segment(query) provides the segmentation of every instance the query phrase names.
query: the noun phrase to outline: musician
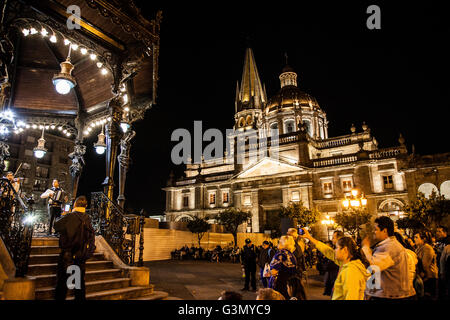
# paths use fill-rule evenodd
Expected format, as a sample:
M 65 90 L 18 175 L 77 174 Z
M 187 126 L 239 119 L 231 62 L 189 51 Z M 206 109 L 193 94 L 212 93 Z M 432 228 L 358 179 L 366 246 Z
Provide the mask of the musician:
M 16 193 L 19 194 L 20 190 L 20 179 L 18 178 L 14 178 L 14 176 L 13 172 L 9 171 L 6 176 L 5 178 L 9 180 Z M 14 194 L 12 190 L 10 192 L 10 196 L 14 197 Z M 3 189 L 2 191 L 2 196 L 7 196 L 7 194 L 3 195 Z
M 52 183 L 52 187 L 44 192 L 40 197 L 44 199 L 48 198 L 48 208 L 50 223 L 49 221 L 49 226 L 48 235 L 52 234 L 54 219 L 61 217 L 62 207 L 65 198 L 67 198 L 65 195 L 65 191 L 61 188 L 57 179 L 54 179 Z

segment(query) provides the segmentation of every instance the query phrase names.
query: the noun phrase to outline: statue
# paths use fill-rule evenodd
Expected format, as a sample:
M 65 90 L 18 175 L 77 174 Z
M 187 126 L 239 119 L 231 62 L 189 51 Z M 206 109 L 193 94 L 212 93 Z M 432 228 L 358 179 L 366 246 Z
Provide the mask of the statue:
M 86 146 L 82 145 L 80 141 L 76 140 L 74 148 L 74 151 L 68 155 L 69 159 L 73 160 L 72 161 L 72 165 L 71 163 L 69 170 L 72 177 L 76 177 L 80 175 L 83 167 L 85 163 L 83 156 L 85 154 L 86 150 Z

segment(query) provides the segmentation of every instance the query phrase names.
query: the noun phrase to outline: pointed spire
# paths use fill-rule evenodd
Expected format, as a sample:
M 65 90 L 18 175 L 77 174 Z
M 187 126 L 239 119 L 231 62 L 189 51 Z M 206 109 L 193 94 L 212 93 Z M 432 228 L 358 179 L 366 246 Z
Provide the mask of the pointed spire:
M 239 101 L 237 111 L 242 111 L 240 110 L 247 109 L 262 108 L 266 101 L 260 79 L 252 49 L 247 47 L 245 58 L 243 71 L 240 92 Z
M 235 106 L 235 112 L 237 113 L 238 106 L 240 99 L 239 81 L 237 81 L 236 85 L 236 89 Z

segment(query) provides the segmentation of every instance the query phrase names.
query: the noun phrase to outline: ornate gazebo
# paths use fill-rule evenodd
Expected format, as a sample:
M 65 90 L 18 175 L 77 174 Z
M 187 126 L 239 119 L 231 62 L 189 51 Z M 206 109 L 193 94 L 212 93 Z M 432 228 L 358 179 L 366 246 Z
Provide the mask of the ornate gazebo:
M 97 145 L 99 154 L 106 149 L 106 177 L 104 183 L 104 193 L 112 201 L 114 184 L 113 180 L 116 160 L 119 164 L 119 195 L 116 201 L 123 208 L 125 200 L 124 193 L 131 141 L 135 134 L 132 128 L 132 123 L 143 118 L 146 111 L 155 103 L 158 75 L 159 34 L 162 15 L 159 11 L 154 20 L 146 20 L 132 0 L 23 0 L 17 1 L 5 0 L 1 9 L 0 81 L 1 85 L 0 104 L 1 119 L 0 128 L 0 170 L 4 171 L 4 161 L 8 156 L 7 135 L 20 134 L 27 130 L 40 130 L 44 139 L 46 132 L 74 140 L 74 150 L 67 155 L 71 159 L 70 172 L 72 179 L 71 197 L 76 197 L 79 178 L 84 165 L 83 156 L 86 150 L 85 139 L 90 135 L 99 134 Z M 45 144 L 36 146 L 35 151 L 45 151 Z

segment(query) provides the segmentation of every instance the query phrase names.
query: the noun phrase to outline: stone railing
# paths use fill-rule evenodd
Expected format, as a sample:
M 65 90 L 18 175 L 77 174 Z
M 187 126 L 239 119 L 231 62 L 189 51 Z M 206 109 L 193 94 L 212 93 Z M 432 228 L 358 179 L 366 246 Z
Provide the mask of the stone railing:
M 194 184 L 196 180 L 194 179 L 188 179 L 190 180 L 185 180 L 176 182 L 177 187 L 178 186 L 182 186 L 185 185 Z
M 213 181 L 226 180 L 232 177 L 234 175 L 232 174 L 226 174 L 228 175 L 224 175 L 209 177 L 205 177 L 205 181 L 209 182 Z
M 322 167 L 331 166 L 335 165 L 346 164 L 357 161 L 358 160 L 357 155 L 353 154 L 351 155 L 345 155 L 339 156 L 320 159 L 314 159 L 313 162 L 313 166 L 316 167 Z
M 378 150 L 373 151 L 369 154 L 369 158 L 372 159 L 391 158 L 396 156 L 400 154 L 401 152 L 399 148 L 393 147 L 394 148 L 389 148 Z

